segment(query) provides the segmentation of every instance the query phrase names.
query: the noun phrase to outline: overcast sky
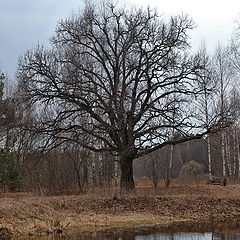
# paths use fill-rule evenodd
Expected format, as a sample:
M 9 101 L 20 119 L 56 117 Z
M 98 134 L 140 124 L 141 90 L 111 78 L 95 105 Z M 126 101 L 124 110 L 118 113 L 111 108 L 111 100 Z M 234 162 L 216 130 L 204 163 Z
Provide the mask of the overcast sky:
M 82 7 L 84 0 L 0 0 L 0 69 L 12 76 L 16 70 L 17 62 L 20 54 L 22 54 L 28 49 L 39 43 L 46 44 L 49 38 L 53 35 L 56 24 L 59 19 L 64 19 L 70 15 L 74 11 Z M 235 25 L 235 21 L 239 18 L 240 10 L 240 0 L 200 0 L 202 1 L 191 0 L 119 0 L 119 2 L 128 5 L 147 6 L 148 3 L 152 8 L 157 7 L 158 11 L 167 16 L 180 13 L 187 13 L 196 23 L 197 27 L 191 34 L 193 48 L 197 49 L 203 39 L 211 52 L 219 41 L 225 44 L 229 41 Z

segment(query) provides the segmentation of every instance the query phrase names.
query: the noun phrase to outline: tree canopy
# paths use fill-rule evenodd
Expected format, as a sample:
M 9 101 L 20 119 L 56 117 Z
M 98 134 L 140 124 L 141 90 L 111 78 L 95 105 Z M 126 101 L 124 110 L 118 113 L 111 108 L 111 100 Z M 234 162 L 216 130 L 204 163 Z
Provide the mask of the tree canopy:
M 41 114 L 34 129 L 44 134 L 45 141 L 39 141 L 39 146 L 43 142 L 51 146 L 67 141 L 71 141 L 79 144 L 84 147 L 94 151 L 108 151 L 119 156 L 122 174 L 121 181 L 121 188 L 127 191 L 134 190 L 132 167 L 133 159 L 151 152 L 167 144 L 172 144 L 203 136 L 206 131 L 210 131 L 212 126 L 208 126 L 207 130 L 203 128 L 203 123 L 199 121 L 197 97 L 205 92 L 199 83 L 199 77 L 206 72 L 204 59 L 199 55 L 191 55 L 189 42 L 188 31 L 194 28 L 194 22 L 187 16 L 183 15 L 173 16 L 166 22 L 156 11 L 148 9 L 131 9 L 121 8 L 111 2 L 101 6 L 88 3 L 83 10 L 58 23 L 55 34 L 51 39 L 51 47 L 38 46 L 29 51 L 19 60 L 18 79 L 22 92 L 28 96 L 29 100 Z M 172 128 L 183 137 L 177 140 L 172 137 Z

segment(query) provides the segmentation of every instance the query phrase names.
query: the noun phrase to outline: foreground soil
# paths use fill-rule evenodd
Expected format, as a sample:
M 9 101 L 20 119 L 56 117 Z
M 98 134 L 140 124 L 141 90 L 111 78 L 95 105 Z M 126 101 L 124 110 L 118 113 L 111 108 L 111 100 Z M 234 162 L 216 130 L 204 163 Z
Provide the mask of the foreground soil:
M 119 228 L 128 226 L 145 226 L 151 224 L 182 222 L 188 220 L 201 221 L 217 219 L 222 220 L 228 218 L 236 218 L 240 217 L 240 183 L 231 183 L 225 187 L 217 185 L 209 185 L 202 183 L 192 183 L 174 182 L 168 189 L 162 185 L 156 189 L 147 186 L 143 187 L 137 187 L 137 191 L 134 195 L 122 196 L 117 194 L 113 190 L 107 189 L 98 192 L 78 195 L 50 196 L 41 196 L 24 193 L 4 193 L 0 194 L 0 229 L 8 229 L 14 236 L 23 235 L 39 235 L 56 232 L 62 232 L 67 230 L 88 231 L 101 231 L 105 229 Z

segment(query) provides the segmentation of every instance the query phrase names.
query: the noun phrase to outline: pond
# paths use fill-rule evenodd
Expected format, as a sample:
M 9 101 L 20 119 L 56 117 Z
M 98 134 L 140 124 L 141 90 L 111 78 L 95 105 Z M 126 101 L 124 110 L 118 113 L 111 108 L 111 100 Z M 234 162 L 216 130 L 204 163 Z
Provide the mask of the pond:
M 51 234 L 37 238 L 36 237 L 32 238 L 28 237 L 19 239 L 20 240 L 31 240 L 29 239 L 42 240 L 85 240 L 240 240 L 240 219 L 229 219 L 222 222 L 204 222 L 206 223 L 187 222 L 170 224 L 166 226 L 160 225 L 150 226 L 146 226 L 139 228 L 132 226 L 122 229 L 108 229 L 100 231 L 95 232 L 85 232 L 85 233 L 76 231 L 72 232 L 64 232 L 60 234 Z
M 96 240 L 111 240 L 109 239 L 116 240 L 240 240 L 240 229 L 239 232 L 225 232 L 227 233 L 221 232 L 215 232 L 217 233 L 211 232 L 200 233 L 194 232 L 183 232 L 171 234 L 162 233 L 146 235 L 136 235 L 134 236 L 130 234 L 130 236 L 126 235 L 123 237 L 119 236 L 119 237 L 114 236 L 112 237 L 99 236 L 99 237 L 94 236 L 90 237 L 90 236 L 83 238 L 80 234 L 79 236 L 75 235 L 74 236 L 68 235 L 65 234 L 61 236 L 59 235 L 50 235 L 43 237 L 39 238 L 39 240 L 65 240 L 69 239 L 74 240 L 84 239 L 89 240 L 93 239 Z
M 237 240 L 239 239 L 240 240 L 240 232 L 238 233 L 217 233 L 207 232 L 205 233 L 185 233 L 165 234 L 158 234 L 143 236 L 137 236 L 136 235 L 135 240 L 227 240 Z

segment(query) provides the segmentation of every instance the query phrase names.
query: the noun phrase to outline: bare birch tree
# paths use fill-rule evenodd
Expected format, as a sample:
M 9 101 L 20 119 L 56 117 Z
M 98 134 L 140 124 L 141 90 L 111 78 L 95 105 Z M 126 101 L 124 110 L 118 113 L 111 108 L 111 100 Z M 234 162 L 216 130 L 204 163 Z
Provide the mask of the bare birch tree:
M 216 89 L 217 85 L 215 79 L 213 75 L 213 70 L 210 57 L 207 53 L 206 47 L 205 46 L 203 42 L 202 45 L 200 49 L 198 54 L 201 56 L 203 62 L 204 68 L 202 75 L 199 78 L 199 86 L 202 90 L 203 94 L 198 97 L 199 105 L 199 116 L 202 120 L 203 121 L 203 125 L 206 130 L 211 129 L 211 127 L 217 124 L 216 121 L 220 120 L 219 119 L 219 112 L 215 110 L 214 106 L 215 102 L 216 94 Z M 206 134 L 207 148 L 207 152 L 208 168 L 210 182 L 212 179 L 212 166 L 211 149 L 211 145 L 210 140 L 211 136 L 209 132 L 208 134 Z
M 233 79 L 234 81 L 233 68 L 229 58 L 228 49 L 219 45 L 216 49 L 215 54 L 213 58 L 213 62 L 215 79 L 217 83 L 218 91 L 218 103 L 217 107 L 219 110 L 220 117 L 221 135 L 222 168 L 223 184 L 225 186 L 227 181 L 226 178 L 226 169 L 227 165 L 226 158 L 227 158 L 226 153 L 226 131 L 225 127 L 227 122 L 233 122 L 233 119 L 236 114 L 235 102 L 232 100 L 231 102 L 231 92 L 233 88 L 234 84 Z

